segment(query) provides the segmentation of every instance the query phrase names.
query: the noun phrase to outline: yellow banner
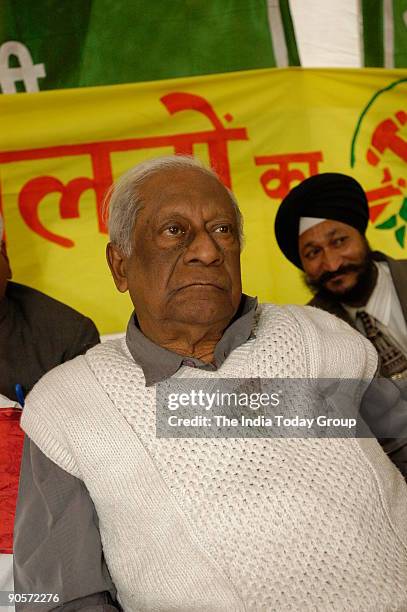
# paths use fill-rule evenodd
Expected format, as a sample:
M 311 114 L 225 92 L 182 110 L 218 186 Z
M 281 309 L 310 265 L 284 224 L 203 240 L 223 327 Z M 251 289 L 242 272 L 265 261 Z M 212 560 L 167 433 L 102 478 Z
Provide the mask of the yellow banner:
M 129 299 L 116 292 L 105 262 L 106 229 L 101 211 L 104 195 L 112 180 L 141 160 L 175 152 L 194 154 L 213 166 L 222 180 L 234 190 L 245 218 L 245 246 L 242 257 L 244 291 L 266 301 L 303 303 L 310 298 L 299 273 L 280 253 L 274 237 L 274 218 L 281 199 L 297 183 L 310 175 L 330 171 L 346 172 L 359 180 L 368 193 L 371 221 L 368 236 L 373 247 L 399 258 L 406 257 L 407 191 L 407 70 L 305 70 L 294 69 L 253 71 L 139 84 L 0 96 L 0 205 L 3 211 L 8 249 L 15 280 L 39 289 L 92 317 L 102 334 L 124 331 L 131 307 Z

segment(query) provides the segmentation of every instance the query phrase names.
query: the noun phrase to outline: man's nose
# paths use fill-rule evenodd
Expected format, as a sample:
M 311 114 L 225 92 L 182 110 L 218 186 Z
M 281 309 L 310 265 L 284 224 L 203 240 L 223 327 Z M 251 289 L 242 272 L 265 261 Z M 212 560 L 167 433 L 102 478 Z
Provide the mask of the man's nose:
M 325 250 L 323 254 L 322 264 L 323 268 L 323 271 L 335 272 L 338 268 L 342 265 L 343 261 L 342 255 L 338 252 L 333 250 Z
M 211 235 L 205 229 L 196 233 L 192 238 L 185 252 L 184 261 L 187 264 L 214 265 L 218 265 L 223 262 L 223 254 L 222 250 Z

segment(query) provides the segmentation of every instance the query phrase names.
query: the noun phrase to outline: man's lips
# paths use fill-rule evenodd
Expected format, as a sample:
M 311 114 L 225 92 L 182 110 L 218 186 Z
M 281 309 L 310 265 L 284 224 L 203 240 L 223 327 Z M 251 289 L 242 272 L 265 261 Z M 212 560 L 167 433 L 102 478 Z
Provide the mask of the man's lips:
M 326 282 L 334 282 L 342 278 L 342 277 L 347 275 L 349 273 L 345 272 L 346 273 L 341 272 L 341 273 L 336 274 L 330 277 L 330 279 Z
M 201 281 L 195 281 L 197 282 L 192 282 L 181 286 L 181 287 L 177 288 L 178 291 L 184 289 L 199 287 L 210 287 L 215 288 L 221 290 L 225 290 L 225 287 L 219 284 L 220 283 Z
M 215 289 L 219 291 L 228 291 L 227 287 L 219 282 L 213 281 L 205 281 L 195 280 L 197 281 L 192 281 L 179 286 L 174 288 L 171 292 L 173 295 L 182 291 L 193 290 L 211 291 L 211 290 Z
M 335 281 L 350 273 L 354 272 L 358 273 L 361 269 L 360 265 L 350 264 L 349 265 L 343 266 L 337 270 L 333 272 L 328 272 L 328 271 L 324 273 L 318 278 L 318 282 L 322 284 L 326 284 L 330 281 L 336 282 Z

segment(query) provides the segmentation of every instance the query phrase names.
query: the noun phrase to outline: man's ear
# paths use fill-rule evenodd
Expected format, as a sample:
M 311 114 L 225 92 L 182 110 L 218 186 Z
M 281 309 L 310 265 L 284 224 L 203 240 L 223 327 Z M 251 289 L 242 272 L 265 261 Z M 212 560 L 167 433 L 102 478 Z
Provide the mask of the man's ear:
M 1 237 L 0 240 L 0 253 L 3 257 L 7 265 L 8 271 L 6 278 L 8 279 L 12 279 L 12 274 L 11 270 L 7 253 L 6 246 L 4 241 L 1 241 Z
M 106 255 L 107 261 L 117 289 L 121 292 L 125 292 L 128 290 L 127 273 L 126 275 L 127 267 L 127 258 L 125 257 L 117 246 L 110 242 L 106 248 Z

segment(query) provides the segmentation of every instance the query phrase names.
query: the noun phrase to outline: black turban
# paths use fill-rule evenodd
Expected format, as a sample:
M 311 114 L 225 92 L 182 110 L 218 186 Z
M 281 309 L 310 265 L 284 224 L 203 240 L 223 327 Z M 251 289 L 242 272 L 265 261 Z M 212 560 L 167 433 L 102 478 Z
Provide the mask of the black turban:
M 302 269 L 302 266 L 298 251 L 299 223 L 301 217 L 313 217 L 339 221 L 347 224 L 357 229 L 361 234 L 365 233 L 369 218 L 369 211 L 366 195 L 360 184 L 350 176 L 338 173 L 324 173 L 308 178 L 291 190 L 281 203 L 275 219 L 275 233 L 278 245 L 283 253 L 293 264 Z

